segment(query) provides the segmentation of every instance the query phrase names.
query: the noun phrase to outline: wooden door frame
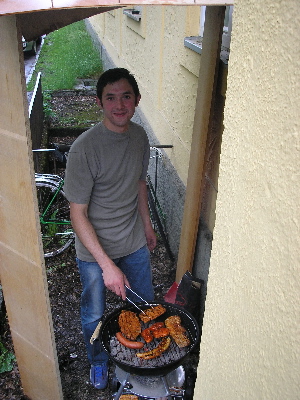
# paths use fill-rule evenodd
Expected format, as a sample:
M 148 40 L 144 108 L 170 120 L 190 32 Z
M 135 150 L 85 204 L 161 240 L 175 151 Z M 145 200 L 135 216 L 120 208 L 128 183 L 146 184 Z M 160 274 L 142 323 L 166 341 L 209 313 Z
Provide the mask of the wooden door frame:
M 56 350 L 40 232 L 32 156 L 26 89 L 21 41 L 21 32 L 17 25 L 16 15 L 1 15 L 0 32 L 7 41 L 1 40 L 0 47 L 2 55 L 0 76 L 3 87 L 0 93 L 0 100 L 3 105 L 0 114 L 0 161 L 2 186 L 0 202 L 1 222 L 0 247 L 0 276 L 6 303 L 10 326 L 23 387 L 25 394 L 33 400 L 63 400 Z M 179 257 L 177 277 L 192 264 L 201 205 L 206 143 L 216 72 L 216 66 L 219 60 L 220 30 L 223 26 L 222 15 L 224 6 L 215 6 L 209 10 L 206 21 L 206 33 L 204 38 L 199 79 L 191 157 Z M 227 4 L 224 0 L 193 3 L 195 5 Z M 181 0 L 180 5 L 190 4 Z M 140 4 L 152 4 L 151 0 Z M 18 153 L 18 164 L 14 158 Z M 179 3 L 170 1 L 170 5 Z
M 176 281 L 179 282 L 186 271 L 192 272 L 196 244 L 202 203 L 205 184 L 205 161 L 208 157 L 209 146 L 207 146 L 210 122 L 214 111 L 215 97 L 215 92 L 218 76 L 221 44 L 225 11 L 225 7 L 207 7 L 199 75 L 198 82 L 198 88 L 195 113 L 189 167 L 183 216 L 180 242 L 176 274 Z

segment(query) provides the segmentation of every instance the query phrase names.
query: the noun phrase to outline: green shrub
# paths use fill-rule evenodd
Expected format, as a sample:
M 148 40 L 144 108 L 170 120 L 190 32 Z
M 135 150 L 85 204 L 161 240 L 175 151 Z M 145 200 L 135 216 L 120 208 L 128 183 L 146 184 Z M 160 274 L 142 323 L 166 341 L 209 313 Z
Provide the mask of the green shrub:
M 15 357 L 13 353 L 9 352 L 1 342 L 0 340 L 0 373 L 7 372 L 11 371 L 13 369 L 13 365 L 15 360 Z

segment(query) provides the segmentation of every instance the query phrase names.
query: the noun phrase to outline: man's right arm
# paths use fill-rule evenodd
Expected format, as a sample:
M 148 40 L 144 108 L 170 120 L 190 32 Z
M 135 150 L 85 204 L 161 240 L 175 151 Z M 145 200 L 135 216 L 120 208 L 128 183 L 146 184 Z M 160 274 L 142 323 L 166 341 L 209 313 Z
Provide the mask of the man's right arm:
M 115 293 L 125 299 L 126 295 L 124 286 L 125 284 L 130 287 L 129 283 L 126 277 L 122 272 L 108 256 L 100 244 L 96 233 L 88 217 L 88 204 L 79 204 L 70 202 L 70 212 L 72 225 L 74 230 L 81 242 L 92 255 L 101 267 L 103 274 L 104 283 L 107 288 Z

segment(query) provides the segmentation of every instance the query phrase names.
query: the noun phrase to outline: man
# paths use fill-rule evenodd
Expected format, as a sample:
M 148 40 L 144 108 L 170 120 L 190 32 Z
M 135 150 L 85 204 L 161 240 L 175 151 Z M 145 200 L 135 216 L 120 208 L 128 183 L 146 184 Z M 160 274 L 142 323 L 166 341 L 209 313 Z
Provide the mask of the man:
M 97 325 L 105 310 L 105 297 L 106 287 L 124 299 L 126 295 L 125 284 L 149 301 L 154 299 L 149 251 L 153 250 L 156 245 L 156 236 L 150 220 L 147 197 L 146 176 L 149 159 L 149 143 L 144 129 L 131 121 L 141 97 L 135 78 L 123 67 L 105 71 L 100 77 L 97 84 L 97 102 L 104 115 L 103 121 L 79 136 L 73 144 L 68 156 L 64 189 L 70 204 L 71 220 L 76 236 L 75 243 L 77 259 L 82 284 L 81 311 L 82 328 L 87 348 L 88 358 L 91 365 L 90 376 L 91 383 L 98 389 L 105 389 L 108 381 L 108 357 L 97 340 L 92 346 L 89 341 Z

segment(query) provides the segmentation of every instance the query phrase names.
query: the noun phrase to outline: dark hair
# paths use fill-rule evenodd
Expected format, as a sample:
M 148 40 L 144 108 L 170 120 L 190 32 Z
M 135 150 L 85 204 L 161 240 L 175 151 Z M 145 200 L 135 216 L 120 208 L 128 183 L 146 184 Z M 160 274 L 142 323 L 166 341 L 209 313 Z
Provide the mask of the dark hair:
M 136 98 L 140 95 L 140 92 L 135 78 L 127 69 L 123 68 L 114 68 L 108 70 L 101 74 L 101 75 L 97 83 L 96 90 L 97 88 L 97 95 L 102 105 L 102 95 L 104 87 L 108 84 L 114 83 L 122 79 L 126 79 L 132 87 Z

